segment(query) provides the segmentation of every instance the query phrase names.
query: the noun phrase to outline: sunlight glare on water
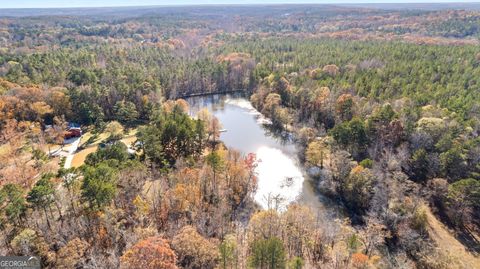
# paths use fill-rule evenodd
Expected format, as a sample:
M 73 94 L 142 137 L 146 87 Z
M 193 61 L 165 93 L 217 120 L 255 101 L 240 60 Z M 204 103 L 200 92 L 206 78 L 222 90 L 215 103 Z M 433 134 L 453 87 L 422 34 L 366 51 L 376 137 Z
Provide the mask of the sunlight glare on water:
M 304 179 L 302 173 L 293 160 L 278 149 L 262 146 L 256 151 L 257 157 L 260 161 L 257 168 L 258 178 L 258 188 L 254 198 L 264 209 L 269 207 L 268 201 L 275 197 L 281 197 L 282 201 L 282 207 L 296 200 L 299 194 L 301 193 Z
M 276 208 L 281 210 L 285 209 L 288 204 L 296 200 L 301 194 L 304 187 L 304 178 L 300 167 L 296 158 L 296 149 L 293 143 L 287 141 L 283 141 L 268 131 L 263 125 L 271 123 L 269 119 L 265 118 L 261 113 L 257 111 L 247 99 L 243 97 L 212 95 L 213 96 L 196 97 L 187 99 L 191 106 L 191 112 L 193 115 L 201 109 L 206 107 L 218 118 L 226 132 L 222 132 L 220 138 L 227 147 L 238 150 L 244 154 L 255 153 L 257 157 L 260 161 L 256 170 L 258 178 L 258 185 L 255 197 L 256 202 L 264 208 Z
M 257 123 L 262 124 L 271 124 L 271 120 L 265 117 L 257 110 L 256 110 L 248 100 L 243 98 L 227 98 L 224 103 L 228 104 L 233 105 L 243 109 L 247 110 L 246 113 L 253 115 L 257 118 Z
M 228 98 L 224 101 L 226 105 L 234 106 L 241 109 L 241 113 L 253 117 L 256 121 L 256 129 L 260 130 L 263 136 L 261 137 L 257 136 L 257 140 L 261 142 L 254 152 L 260 161 L 256 170 L 258 178 L 258 187 L 255 196 L 255 200 L 264 208 L 280 206 L 280 209 L 284 209 L 286 205 L 296 200 L 301 192 L 304 179 L 301 171 L 294 159 L 282 151 L 286 146 L 276 141 L 269 141 L 273 138 L 265 136 L 261 124 L 267 124 L 271 123 L 269 119 L 265 118 L 261 113 L 257 111 L 247 99 L 241 98 Z M 253 127 L 245 129 L 243 125 L 237 125 L 234 127 L 229 124 L 230 128 L 227 132 L 253 132 Z M 227 136 L 224 140 L 227 145 L 230 141 Z M 262 143 L 262 140 L 269 140 L 268 143 Z M 238 149 L 242 151 L 248 150 L 245 148 Z M 232 142 L 232 146 L 239 145 Z M 254 140 L 249 142 L 256 144 Z

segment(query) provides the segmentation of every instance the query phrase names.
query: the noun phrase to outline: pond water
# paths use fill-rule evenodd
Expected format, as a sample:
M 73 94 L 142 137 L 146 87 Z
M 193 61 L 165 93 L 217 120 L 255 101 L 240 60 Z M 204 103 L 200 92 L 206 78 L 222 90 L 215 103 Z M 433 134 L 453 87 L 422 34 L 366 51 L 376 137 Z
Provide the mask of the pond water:
M 227 147 L 236 149 L 244 154 L 254 153 L 260 161 L 256 170 L 258 178 L 258 187 L 255 197 L 256 202 L 264 208 L 270 208 L 277 207 L 281 209 L 290 203 L 296 201 L 307 204 L 314 208 L 319 209 L 323 208 L 322 198 L 315 193 L 310 181 L 306 180 L 306 174 L 297 157 L 298 150 L 293 142 L 286 138 L 271 132 L 268 127 L 269 121 L 258 112 L 244 96 L 236 94 L 228 95 L 214 95 L 186 98 L 190 106 L 191 114 L 195 115 L 201 109 L 206 107 L 217 117 L 226 131 L 221 133 L 220 138 Z

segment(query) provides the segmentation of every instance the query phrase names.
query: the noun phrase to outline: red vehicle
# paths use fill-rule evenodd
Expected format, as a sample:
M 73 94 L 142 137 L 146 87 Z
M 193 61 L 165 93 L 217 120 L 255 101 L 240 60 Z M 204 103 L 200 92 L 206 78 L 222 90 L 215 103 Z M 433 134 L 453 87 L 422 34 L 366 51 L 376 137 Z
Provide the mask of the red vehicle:
M 76 137 L 80 137 L 82 136 L 82 132 L 80 128 L 71 128 L 67 130 L 64 137 L 66 138 L 64 139 L 68 139 Z

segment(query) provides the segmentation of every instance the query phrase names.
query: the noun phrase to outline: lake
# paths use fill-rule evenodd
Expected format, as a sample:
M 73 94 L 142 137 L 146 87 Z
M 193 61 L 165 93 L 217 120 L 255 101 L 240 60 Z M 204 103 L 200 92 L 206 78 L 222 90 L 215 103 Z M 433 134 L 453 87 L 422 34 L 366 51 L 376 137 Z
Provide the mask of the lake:
M 220 138 L 227 147 L 235 149 L 245 154 L 254 153 L 260 161 L 256 170 L 258 178 L 258 187 L 255 197 L 256 202 L 265 209 L 272 208 L 284 209 L 289 204 L 295 201 L 308 205 L 319 211 L 324 208 L 323 198 L 316 193 L 307 177 L 304 169 L 298 159 L 298 150 L 294 142 L 284 136 L 272 133 L 268 128 L 269 120 L 262 116 L 251 104 L 248 99 L 239 94 L 214 95 L 191 97 L 186 99 L 190 106 L 191 114 L 195 115 L 201 109 L 206 107 L 218 118 L 226 131 L 221 133 Z

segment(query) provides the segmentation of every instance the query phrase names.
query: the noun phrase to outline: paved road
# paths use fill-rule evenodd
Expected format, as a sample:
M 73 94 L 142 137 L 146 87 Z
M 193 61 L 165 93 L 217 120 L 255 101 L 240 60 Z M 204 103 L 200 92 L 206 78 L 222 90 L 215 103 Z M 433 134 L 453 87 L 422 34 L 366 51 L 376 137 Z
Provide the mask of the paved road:
M 72 162 L 74 155 L 77 150 L 81 140 L 81 137 L 77 137 L 79 138 L 74 138 L 68 141 L 69 142 L 71 143 L 67 151 L 65 156 L 66 158 L 64 166 L 65 169 L 67 169 L 71 167 Z
M 64 143 L 68 145 L 58 149 L 54 150 L 50 152 L 50 155 L 55 156 L 62 156 L 66 158 L 64 165 L 64 168 L 67 169 L 71 167 L 72 162 L 74 155 L 77 150 L 81 140 L 81 137 L 76 137 L 78 138 L 74 138 L 66 140 Z M 58 184 L 57 189 L 58 193 L 64 197 L 65 197 L 66 190 L 65 189 L 63 184 Z M 66 176 L 73 175 L 71 174 L 70 174 Z

